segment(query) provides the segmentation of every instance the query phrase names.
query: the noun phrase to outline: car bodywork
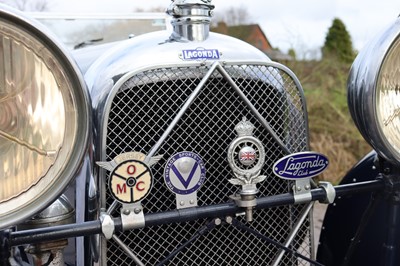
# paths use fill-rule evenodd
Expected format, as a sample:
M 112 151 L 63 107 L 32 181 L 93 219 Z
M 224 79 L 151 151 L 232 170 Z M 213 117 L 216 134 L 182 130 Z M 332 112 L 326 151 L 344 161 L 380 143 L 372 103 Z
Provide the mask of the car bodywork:
M 250 265 L 303 265 L 316 264 L 311 213 L 314 200 L 332 204 L 337 196 L 383 190 L 386 183 L 376 177 L 380 171 L 371 172 L 371 181 L 355 182 L 351 185 L 334 187 L 328 183 L 315 184 L 312 177 L 326 169 L 329 161 L 321 154 L 309 152 L 309 137 L 306 104 L 300 82 L 288 68 L 271 60 L 259 50 L 237 39 L 209 32 L 209 28 L 213 6 L 210 1 L 190 0 L 174 0 L 166 12 L 172 17 L 172 31 L 157 31 L 105 46 L 83 48 L 70 53 L 42 26 L 14 10 L 1 6 L 2 48 L 5 53 L 15 56 L 19 48 L 39 62 L 28 66 L 35 70 L 40 63 L 45 66 L 43 71 L 55 79 L 54 84 L 42 91 L 31 85 L 15 93 L 4 86 L 0 106 L 22 106 L 20 115 L 36 125 L 31 127 L 21 123 L 12 135 L 6 132 L 14 123 L 0 120 L 2 142 L 0 148 L 6 151 L 15 144 L 20 152 L 13 158 L 4 156 L 5 160 L 14 163 L 21 158 L 36 158 L 53 137 L 46 123 L 35 122 L 30 106 L 38 107 L 65 122 L 52 164 L 39 164 L 41 171 L 27 172 L 37 177 L 39 181 L 26 180 L 13 172 L 7 172 L 9 165 L 3 162 L 3 182 L 12 179 L 18 180 L 18 192 L 3 188 L 0 204 L 8 207 L 0 213 L 1 264 L 32 262 L 36 264 L 60 265 L 64 263 L 82 265 L 150 265 L 215 264 Z M 42 98 L 58 87 L 61 102 L 70 104 L 51 114 L 53 104 L 42 103 Z M 9 66 L 5 57 L 0 61 L 6 74 L 12 74 L 5 84 L 19 84 L 18 69 Z M 22 133 L 40 131 L 44 139 L 35 146 L 24 139 Z M 11 209 L 12 202 L 36 190 L 37 201 L 26 200 L 18 209 Z M 35 90 L 40 90 L 32 105 L 32 98 L 20 96 Z M 339 250 L 328 241 L 321 244 L 327 249 Z M 353 173 L 357 174 L 371 165 L 356 167 Z M 10 62 L 22 64 L 16 57 L 9 56 Z M 40 76 L 36 74 L 34 80 L 44 86 Z M 42 54 L 47 51 L 51 54 L 49 62 Z M 319 262 L 326 257 L 321 250 Z M 21 32 L 21 39 L 12 35 Z M 22 182 L 30 182 L 25 189 Z M 51 184 L 37 186 L 39 182 Z

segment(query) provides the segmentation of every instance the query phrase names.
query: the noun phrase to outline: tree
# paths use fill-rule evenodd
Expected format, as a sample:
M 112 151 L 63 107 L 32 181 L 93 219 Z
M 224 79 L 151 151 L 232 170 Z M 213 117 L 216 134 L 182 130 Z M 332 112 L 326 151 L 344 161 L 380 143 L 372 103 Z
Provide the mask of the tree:
M 213 26 L 215 27 L 219 22 L 223 22 L 227 25 L 230 26 L 234 26 L 243 25 L 251 23 L 251 17 L 246 7 L 242 5 L 239 7 L 231 7 L 226 10 L 224 10 L 221 12 L 216 12 L 214 13 Z
M 47 0 L 38 0 L 34 1 L 24 0 L 0 0 L 0 2 L 13 7 L 22 11 L 35 11 L 39 12 L 46 11 L 48 8 L 48 4 Z
M 355 52 L 354 52 L 350 34 L 348 32 L 343 22 L 339 19 L 335 18 L 326 36 L 324 45 L 322 49 L 322 53 L 323 57 L 328 57 L 332 56 L 336 57 L 341 61 L 346 63 L 350 63 L 354 60 L 355 56 Z

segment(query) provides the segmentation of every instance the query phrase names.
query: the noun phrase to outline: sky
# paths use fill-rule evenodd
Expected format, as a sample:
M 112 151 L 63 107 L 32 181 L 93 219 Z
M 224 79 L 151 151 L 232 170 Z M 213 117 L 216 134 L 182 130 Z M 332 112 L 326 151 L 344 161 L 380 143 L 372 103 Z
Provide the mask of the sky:
M 354 48 L 359 51 L 367 42 L 386 27 L 395 21 L 400 12 L 400 0 L 394 0 L 305 0 L 299 1 L 291 0 L 247 0 L 243 1 L 237 0 L 213 0 L 212 2 L 215 6 L 215 12 L 224 12 L 230 7 L 241 7 L 246 9 L 250 16 L 250 22 L 259 24 L 272 45 L 284 52 L 293 47 L 299 57 L 312 57 L 317 54 L 324 43 L 325 37 L 334 18 L 338 18 L 343 21 L 352 38 Z M 159 7 L 167 8 L 172 0 L 49 0 L 49 10 L 54 12 L 81 13 L 125 13 L 139 8 L 147 10 Z

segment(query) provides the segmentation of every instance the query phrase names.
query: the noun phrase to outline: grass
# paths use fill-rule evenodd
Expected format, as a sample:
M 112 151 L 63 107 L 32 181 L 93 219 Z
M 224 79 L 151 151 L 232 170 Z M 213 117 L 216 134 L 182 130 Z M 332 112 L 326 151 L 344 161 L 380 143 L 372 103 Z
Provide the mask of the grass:
M 355 126 L 350 115 L 347 104 L 347 79 L 350 68 L 350 65 L 339 61 L 334 58 L 328 58 L 320 61 L 297 61 L 289 62 L 288 66 L 297 76 L 302 84 L 306 96 L 311 138 L 311 149 L 327 155 L 330 160 L 330 165 L 327 171 L 318 178 L 337 184 L 351 167 L 368 152 L 372 149 L 362 137 Z

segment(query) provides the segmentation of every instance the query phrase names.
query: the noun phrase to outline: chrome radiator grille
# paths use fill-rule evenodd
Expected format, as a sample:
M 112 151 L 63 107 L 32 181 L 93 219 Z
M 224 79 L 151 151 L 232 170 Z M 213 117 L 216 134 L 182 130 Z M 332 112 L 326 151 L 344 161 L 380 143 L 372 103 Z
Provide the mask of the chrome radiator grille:
M 142 202 L 145 213 L 161 212 L 176 209 L 175 196 L 165 186 L 163 176 L 164 164 L 169 157 L 178 152 L 185 151 L 193 151 L 200 155 L 205 163 L 207 171 L 207 179 L 202 188 L 197 192 L 199 205 L 209 205 L 226 202 L 239 189 L 227 181 L 234 176 L 227 162 L 227 149 L 230 143 L 236 136 L 235 126 L 244 116 L 256 126 L 254 135 L 263 142 L 266 152 L 266 161 L 262 174 L 267 175 L 267 180 L 258 185 L 260 192 L 258 196 L 265 196 L 288 192 L 290 184 L 274 176 L 271 169 L 274 162 L 285 155 L 283 149 L 265 128 L 220 71 L 215 70 L 207 80 L 197 96 L 155 154 L 163 154 L 163 160 L 151 168 L 155 179 L 151 194 Z M 123 84 L 114 98 L 111 107 L 107 126 L 106 159 L 110 160 L 123 152 L 138 151 L 148 154 L 163 134 L 196 87 L 210 69 L 208 66 L 190 66 L 152 69 L 136 74 Z M 213 227 L 208 219 L 189 222 L 152 227 L 121 233 L 116 236 L 146 265 L 153 265 L 162 262 L 168 265 L 200 264 L 247 265 L 269 265 L 279 252 L 279 248 L 264 241 L 253 234 L 245 232 L 230 224 L 223 223 Z M 280 69 L 265 65 L 226 65 L 223 69 L 266 121 L 285 146 L 291 152 L 306 150 L 308 141 L 305 109 L 301 94 L 292 77 Z M 254 211 L 254 222 L 246 223 L 243 217 L 234 218 L 241 223 L 276 241 L 284 243 L 299 216 L 302 205 Z M 290 247 L 307 256 L 311 253 L 311 244 L 309 220 L 305 220 Z M 112 240 L 107 243 L 107 265 L 129 265 L 133 263 L 117 242 Z M 282 265 L 308 265 L 303 261 L 287 254 L 282 259 Z M 107 209 L 114 200 L 107 191 L 106 198 Z M 194 240 L 184 248 L 174 253 L 179 248 L 190 240 Z M 119 216 L 118 210 L 114 210 L 112 216 Z

